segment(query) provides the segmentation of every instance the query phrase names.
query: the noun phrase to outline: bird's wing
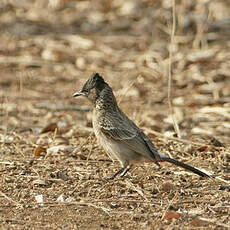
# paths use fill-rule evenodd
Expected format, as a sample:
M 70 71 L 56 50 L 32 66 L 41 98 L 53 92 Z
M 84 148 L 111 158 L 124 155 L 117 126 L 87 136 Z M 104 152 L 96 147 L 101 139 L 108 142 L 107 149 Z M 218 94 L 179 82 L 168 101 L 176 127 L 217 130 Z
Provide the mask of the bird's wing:
M 98 122 L 99 126 L 99 127 L 104 134 L 109 138 L 113 139 L 117 141 L 130 140 L 136 137 L 137 133 L 137 132 L 131 125 L 130 127 L 127 123 L 126 124 L 122 118 L 122 116 L 116 116 L 110 115 L 112 116 L 100 117 L 100 118 Z
M 108 138 L 110 138 L 120 143 L 121 144 L 125 145 L 125 147 L 135 152 L 140 154 L 145 157 L 151 159 L 156 163 L 158 164 L 157 162 L 160 158 L 160 157 L 157 150 L 149 138 L 127 117 L 122 117 L 121 120 L 119 116 L 115 117 L 114 118 L 105 122 L 104 120 L 99 121 L 99 127 L 104 135 Z

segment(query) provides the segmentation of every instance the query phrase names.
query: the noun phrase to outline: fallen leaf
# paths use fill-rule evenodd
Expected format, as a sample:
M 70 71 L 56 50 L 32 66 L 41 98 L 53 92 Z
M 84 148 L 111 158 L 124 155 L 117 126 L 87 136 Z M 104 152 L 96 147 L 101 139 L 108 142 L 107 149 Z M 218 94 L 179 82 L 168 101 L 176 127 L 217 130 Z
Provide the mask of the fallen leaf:
M 168 192 L 172 190 L 175 190 L 175 185 L 169 182 L 165 182 L 167 183 L 162 184 L 161 189 L 162 190 L 165 192 Z
M 60 136 L 56 136 L 54 141 L 54 145 L 68 145 L 69 144 L 69 140 L 67 138 Z
M 177 212 L 171 211 L 169 211 L 165 214 L 164 219 L 168 220 L 175 219 L 180 219 L 181 218 L 181 214 Z
M 45 180 L 41 179 L 37 179 L 33 181 L 32 184 L 35 185 L 46 186 L 47 184 Z
M 209 148 L 207 147 L 209 146 L 206 145 L 202 146 L 198 148 L 197 147 L 197 151 L 203 152 L 207 150 Z
M 36 156 L 36 157 L 40 156 L 42 152 L 46 152 L 46 148 L 39 146 L 37 146 L 34 150 L 34 156 Z
M 58 130 L 58 127 L 56 123 L 52 123 L 46 126 L 46 127 L 42 129 L 41 133 L 42 133 L 51 132 L 49 131 L 54 132 L 57 128 Z
M 54 146 L 47 149 L 47 153 L 50 154 L 54 154 L 59 152 L 57 151 L 61 151 L 65 152 L 70 153 L 75 149 L 71 146 L 67 145 L 57 145 L 59 146 Z
M 36 195 L 35 198 L 35 199 L 37 202 L 38 203 L 42 206 L 44 206 L 44 197 L 41 193 L 40 195 Z
M 41 54 L 41 57 L 45 60 L 52 61 L 56 61 L 56 62 L 60 61 L 62 56 L 64 55 L 59 51 L 48 49 L 44 49 Z
M 210 130 L 205 129 L 197 127 L 193 127 L 195 128 L 192 128 L 191 132 L 194 134 L 207 135 L 212 136 L 213 134 L 214 133 Z
M 207 221 L 207 219 L 199 217 L 194 218 L 191 222 L 191 225 L 195 227 L 200 227 L 209 225 L 211 222 Z
M 216 53 L 216 50 L 212 49 L 214 50 L 206 49 L 208 50 L 201 50 L 190 52 L 189 53 L 187 56 L 187 60 L 191 62 L 197 62 L 210 59 L 213 58 Z
M 12 136 L 0 134 L 0 143 L 9 144 L 13 142 L 14 141 L 14 137 Z
M 75 48 L 85 49 L 89 49 L 93 47 L 94 43 L 92 40 L 84 38 L 84 37 L 77 35 L 64 35 L 64 37 L 67 41 L 71 42 L 72 46 Z
M 47 135 L 49 134 L 40 134 L 38 138 L 36 140 L 36 144 L 39 146 L 46 146 L 50 143 L 48 142 L 52 142 L 49 140 L 53 140 Z
M 76 202 L 75 198 L 71 197 L 69 197 L 65 199 L 65 202 L 69 203 Z

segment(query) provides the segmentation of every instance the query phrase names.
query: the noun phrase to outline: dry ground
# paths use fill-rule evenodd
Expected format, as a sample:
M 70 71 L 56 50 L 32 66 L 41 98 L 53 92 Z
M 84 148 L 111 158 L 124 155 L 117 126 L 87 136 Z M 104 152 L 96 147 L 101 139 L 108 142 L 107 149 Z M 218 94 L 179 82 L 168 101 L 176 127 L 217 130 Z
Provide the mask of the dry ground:
M 52 1 L 33 0 L 15 1 L 1 1 L 0 18 L 0 163 L 0 229 L 191 229 L 195 228 L 226 229 L 230 226 L 230 190 L 220 190 L 220 185 L 230 185 L 230 147 L 229 143 L 230 137 L 230 10 L 228 1 L 176 1 L 176 34 L 170 46 L 170 33 L 172 26 L 172 14 L 171 1 L 123 0 L 67 1 L 62 0 Z M 118 178 L 113 181 L 102 182 L 98 179 L 112 174 L 119 166 L 117 162 L 113 163 L 96 143 L 91 124 L 91 105 L 84 99 L 73 99 L 72 95 L 75 90 L 79 89 L 92 72 L 99 72 L 111 85 L 122 109 L 147 133 L 162 152 L 214 174 L 219 179 L 202 179 L 169 164 L 162 164 L 160 171 L 152 164 L 134 168 L 124 179 Z M 172 52 L 172 82 L 171 95 L 175 120 L 180 132 L 176 136 L 168 103 L 168 68 L 170 47 Z

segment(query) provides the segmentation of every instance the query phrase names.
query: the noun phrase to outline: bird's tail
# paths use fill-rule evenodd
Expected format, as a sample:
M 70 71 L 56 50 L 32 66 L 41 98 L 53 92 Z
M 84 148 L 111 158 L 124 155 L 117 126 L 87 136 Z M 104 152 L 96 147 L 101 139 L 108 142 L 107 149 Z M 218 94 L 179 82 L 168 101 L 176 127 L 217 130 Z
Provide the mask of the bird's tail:
M 207 174 L 196 168 L 182 162 L 176 160 L 165 155 L 160 153 L 160 162 L 161 160 L 164 161 L 169 162 L 183 168 L 188 170 L 202 177 L 209 177 L 211 176 Z

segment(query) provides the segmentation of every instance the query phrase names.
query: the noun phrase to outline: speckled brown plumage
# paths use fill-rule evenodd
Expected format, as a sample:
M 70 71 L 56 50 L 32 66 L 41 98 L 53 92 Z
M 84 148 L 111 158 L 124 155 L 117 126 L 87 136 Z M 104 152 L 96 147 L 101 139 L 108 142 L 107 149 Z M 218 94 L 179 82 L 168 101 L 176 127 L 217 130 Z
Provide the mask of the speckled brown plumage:
M 166 161 L 174 164 L 191 171 L 201 176 L 208 176 L 207 174 L 191 166 L 164 155 L 157 150 L 149 138 L 144 134 L 142 130 L 137 127 L 134 122 L 127 117 L 118 106 L 114 95 L 110 87 L 98 73 L 94 73 L 87 81 L 84 85 L 81 91 L 74 94 L 75 97 L 83 95 L 89 99 L 94 104 L 93 115 L 93 126 L 95 134 L 99 142 L 109 155 L 120 162 L 122 168 L 115 173 L 112 177 L 106 179 L 113 179 L 118 175 L 124 176 L 132 164 L 139 164 L 145 161 L 151 161 L 158 165 L 160 161 Z

